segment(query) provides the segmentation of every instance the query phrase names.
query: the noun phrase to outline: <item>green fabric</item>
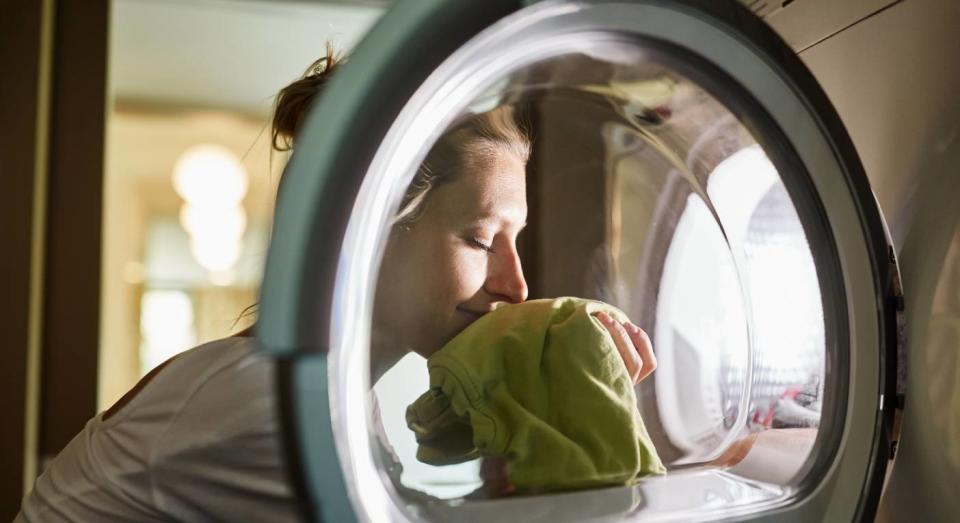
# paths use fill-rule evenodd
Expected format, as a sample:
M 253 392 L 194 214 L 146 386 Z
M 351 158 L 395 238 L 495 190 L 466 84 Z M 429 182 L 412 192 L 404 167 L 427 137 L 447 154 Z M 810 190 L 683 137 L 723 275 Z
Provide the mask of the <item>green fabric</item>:
M 407 408 L 407 425 L 415 432 L 419 445 L 418 460 L 437 465 L 456 463 L 484 456 L 505 457 L 509 481 L 520 491 L 543 491 L 629 483 L 639 476 L 666 472 L 638 413 L 633 385 L 611 336 L 592 314 L 603 310 L 622 322 L 627 320 L 622 312 L 607 304 L 574 298 L 562 298 L 551 300 L 537 300 L 502 307 L 477 320 L 428 360 L 431 389 Z

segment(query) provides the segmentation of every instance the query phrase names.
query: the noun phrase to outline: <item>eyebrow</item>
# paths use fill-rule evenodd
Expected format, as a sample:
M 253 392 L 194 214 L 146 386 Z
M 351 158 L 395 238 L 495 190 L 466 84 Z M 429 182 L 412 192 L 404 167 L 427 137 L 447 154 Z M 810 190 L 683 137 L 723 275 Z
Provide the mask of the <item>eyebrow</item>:
M 484 213 L 477 216 L 473 219 L 467 222 L 468 225 L 474 225 L 479 224 L 483 222 L 496 220 L 499 221 L 500 217 L 496 215 L 489 213 Z M 525 229 L 529 225 L 529 221 L 524 221 L 519 228 L 521 230 Z

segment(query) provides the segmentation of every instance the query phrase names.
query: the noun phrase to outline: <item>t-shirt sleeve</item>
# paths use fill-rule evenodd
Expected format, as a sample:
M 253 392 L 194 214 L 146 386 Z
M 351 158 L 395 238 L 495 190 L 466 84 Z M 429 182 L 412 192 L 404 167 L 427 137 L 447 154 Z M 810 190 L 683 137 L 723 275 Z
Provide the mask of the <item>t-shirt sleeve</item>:
M 220 520 L 239 521 L 297 521 L 299 515 L 287 475 L 281 438 L 273 361 L 262 356 L 250 355 L 211 375 L 190 397 L 159 439 L 149 463 L 156 505 L 161 512 L 177 520 L 194 521 Z

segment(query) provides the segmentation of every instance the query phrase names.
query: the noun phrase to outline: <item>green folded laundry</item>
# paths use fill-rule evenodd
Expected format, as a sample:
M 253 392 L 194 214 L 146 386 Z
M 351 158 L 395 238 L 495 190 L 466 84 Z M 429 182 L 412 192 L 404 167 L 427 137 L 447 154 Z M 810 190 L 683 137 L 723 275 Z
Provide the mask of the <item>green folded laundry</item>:
M 628 318 L 611 305 L 575 298 L 560 298 L 503 306 L 479 319 L 428 359 L 431 389 L 407 408 L 406 419 L 419 444 L 417 459 L 435 465 L 458 463 L 484 456 L 505 458 L 509 482 L 519 491 L 546 491 L 632 483 L 637 477 L 666 472 L 638 412 L 634 387 L 611 336 L 593 314 L 603 310 L 621 322 Z

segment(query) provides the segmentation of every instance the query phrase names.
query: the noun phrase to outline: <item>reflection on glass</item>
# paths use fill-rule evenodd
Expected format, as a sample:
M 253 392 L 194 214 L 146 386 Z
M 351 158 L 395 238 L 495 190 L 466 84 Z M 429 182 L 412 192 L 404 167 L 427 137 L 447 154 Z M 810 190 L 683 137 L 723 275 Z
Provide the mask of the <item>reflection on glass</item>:
M 534 140 L 526 170 L 527 225 L 516 247 L 530 299 L 572 296 L 604 301 L 620 309 L 651 336 L 659 368 L 636 387 L 638 412 L 668 472 L 665 477 L 634 480 L 630 488 L 608 491 L 607 509 L 620 513 L 655 514 L 672 510 L 743 506 L 787 495 L 815 440 L 824 388 L 825 338 L 823 312 L 816 266 L 800 219 L 778 172 L 757 141 L 726 105 L 675 69 L 669 55 L 606 39 L 582 53 L 574 52 L 538 60 L 496 80 L 460 118 L 499 107 L 521 107 Z M 376 438 L 403 468 L 388 473 L 410 511 L 443 519 L 472 506 L 478 518 L 492 507 L 476 500 L 517 493 L 487 488 L 497 465 L 478 459 L 451 468 L 417 463 L 415 440 L 398 412 L 428 388 L 423 359 L 409 357 L 383 375 L 374 391 L 380 403 L 374 426 L 384 429 Z M 682 493 L 688 488 L 711 494 L 693 498 Z
M 676 463 L 692 463 L 714 458 L 730 444 L 729 437 L 770 428 L 805 428 L 818 426 L 825 345 L 821 302 L 815 267 L 799 220 L 774 167 L 756 145 L 741 149 L 722 161 L 711 173 L 707 191 L 725 225 L 722 230 L 698 197 L 690 195 L 674 232 L 664 265 L 658 309 L 657 346 L 663 364 L 675 373 L 659 373 L 657 382 L 658 408 L 670 440 L 685 453 Z M 698 393 L 685 383 L 703 383 Z
M 416 491 L 424 492 L 442 499 L 455 499 L 464 497 L 482 486 L 480 478 L 480 464 L 478 460 L 437 468 L 416 459 L 417 443 L 413 432 L 408 429 L 405 416 L 406 408 L 415 401 L 420 394 L 430 388 L 425 359 L 414 353 L 410 353 L 397 363 L 374 387 L 374 393 L 378 399 L 378 415 L 384 431 L 378 437 L 392 447 L 393 454 L 390 458 L 399 462 L 402 467 L 400 481 L 403 486 Z

